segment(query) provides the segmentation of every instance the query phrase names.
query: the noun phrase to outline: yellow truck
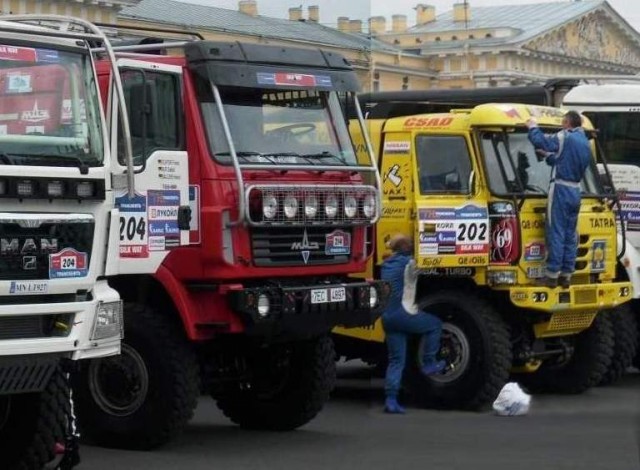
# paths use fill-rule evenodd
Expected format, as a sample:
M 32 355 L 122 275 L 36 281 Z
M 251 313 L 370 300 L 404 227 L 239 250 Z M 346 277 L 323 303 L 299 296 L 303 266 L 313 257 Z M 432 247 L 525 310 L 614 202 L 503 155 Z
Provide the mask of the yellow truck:
M 375 256 L 367 276 L 378 277 L 380 265 L 389 253 L 385 243 L 396 233 L 412 234 L 415 241 L 415 255 L 420 272 L 416 300 L 423 310 L 438 314 L 444 322 L 440 356 L 448 362 L 447 370 L 440 376 L 425 377 L 420 374 L 420 338 L 413 339 L 406 370 L 405 389 L 420 403 L 433 407 L 477 409 L 492 401 L 512 373 L 532 392 L 579 393 L 598 383 L 612 359 L 613 335 L 610 320 L 605 312 L 630 300 L 633 292 L 617 259 L 617 212 L 612 209 L 610 182 L 600 177 L 597 168 L 597 146 L 593 142 L 594 161 L 582 184 L 583 199 L 579 220 L 579 242 L 576 271 L 569 289 L 544 287 L 542 281 L 546 251 L 544 226 L 551 167 L 539 161 L 527 136 L 526 120 L 535 116 L 544 132 L 559 132 L 564 112 L 558 108 L 504 103 L 488 104 L 443 113 L 368 120 L 370 143 L 378 158 L 383 180 L 383 213 L 376 229 Z M 384 332 L 380 321 L 370 328 L 336 329 L 334 336 L 340 355 L 378 364 L 385 362 Z M 352 133 L 361 152 L 366 149 L 366 138 L 353 126 Z M 586 131 L 593 130 L 586 119 Z

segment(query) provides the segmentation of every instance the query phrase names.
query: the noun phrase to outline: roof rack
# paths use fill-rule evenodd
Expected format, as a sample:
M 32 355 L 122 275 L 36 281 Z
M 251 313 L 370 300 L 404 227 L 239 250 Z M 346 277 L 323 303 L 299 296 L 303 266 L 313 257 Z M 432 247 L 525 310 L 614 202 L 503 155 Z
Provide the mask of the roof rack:
M 103 44 L 102 50 L 106 52 L 113 67 L 116 66 L 116 57 L 110 42 L 104 31 L 98 26 L 84 19 L 60 15 L 24 14 L 26 15 L 7 15 L 1 17 L 0 31 L 28 34 L 46 37 L 66 38 L 87 41 L 89 48 L 94 40 Z M 127 170 L 127 186 L 129 197 L 135 197 L 135 176 L 128 114 L 124 106 L 124 93 L 120 73 L 112 73 L 115 90 L 119 97 L 120 117 L 124 131 L 125 143 L 125 155 Z M 68 31 L 73 27 L 80 28 L 82 31 Z M 5 23 L 16 23 L 15 27 L 10 26 Z M 95 51 L 90 48 L 91 53 Z

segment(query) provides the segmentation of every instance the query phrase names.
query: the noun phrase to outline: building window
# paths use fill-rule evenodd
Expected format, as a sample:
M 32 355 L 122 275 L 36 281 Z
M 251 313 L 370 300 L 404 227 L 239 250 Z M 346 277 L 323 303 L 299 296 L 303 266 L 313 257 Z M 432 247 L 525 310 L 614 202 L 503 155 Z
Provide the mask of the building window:
M 456 37 L 455 35 L 451 37 L 452 42 L 453 41 L 457 41 L 458 40 L 457 35 Z
M 437 42 L 441 41 L 441 39 L 438 35 L 436 38 L 435 36 L 435 41 Z
M 380 81 L 378 80 L 374 80 L 373 83 L 373 91 L 376 92 L 380 91 Z
M 485 36 L 485 38 L 492 38 L 492 34 L 491 33 L 487 33 Z
M 471 33 L 468 37 L 468 39 L 472 40 L 475 39 L 474 35 L 472 34 Z
M 415 42 L 419 44 L 422 43 L 422 39 L 418 37 L 415 39 Z

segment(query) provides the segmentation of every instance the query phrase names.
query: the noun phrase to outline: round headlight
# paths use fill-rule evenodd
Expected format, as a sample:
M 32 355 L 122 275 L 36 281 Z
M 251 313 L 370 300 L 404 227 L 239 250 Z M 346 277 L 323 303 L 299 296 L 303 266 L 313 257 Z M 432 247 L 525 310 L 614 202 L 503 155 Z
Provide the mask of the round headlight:
M 316 216 L 318 207 L 318 202 L 317 197 L 313 194 L 308 194 L 305 199 L 305 213 L 306 217 L 310 218 L 314 218 Z
M 375 214 L 376 210 L 376 200 L 373 195 L 369 194 L 369 195 L 365 196 L 363 203 L 363 212 L 366 218 L 373 218 Z
M 276 216 L 278 208 L 278 202 L 276 197 L 272 194 L 268 194 L 263 196 L 262 207 L 263 216 L 267 219 L 272 219 Z
M 370 288 L 370 308 L 375 308 L 378 304 L 378 293 L 376 288 L 372 286 Z
M 257 307 L 258 313 L 261 317 L 265 317 L 269 314 L 270 310 L 270 304 L 269 297 L 265 294 L 260 294 L 258 298 L 258 302 Z
M 357 210 L 358 206 L 356 198 L 351 195 L 347 195 L 344 200 L 344 211 L 345 215 L 349 218 L 353 218 L 357 214 Z
M 297 198 L 292 195 L 288 195 L 284 201 L 284 212 L 287 218 L 291 219 L 295 218 L 298 212 L 299 207 L 299 203 Z
M 338 210 L 338 200 L 336 196 L 331 194 L 326 196 L 325 203 L 325 213 L 328 219 L 332 219 L 336 217 Z

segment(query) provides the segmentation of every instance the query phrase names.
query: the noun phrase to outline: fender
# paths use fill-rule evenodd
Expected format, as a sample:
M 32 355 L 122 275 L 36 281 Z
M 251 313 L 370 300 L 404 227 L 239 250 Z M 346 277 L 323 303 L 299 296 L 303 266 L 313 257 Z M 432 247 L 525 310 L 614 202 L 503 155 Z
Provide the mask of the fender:
M 621 261 L 628 275 L 629 279 L 633 287 L 633 294 L 632 298 L 636 299 L 640 298 L 640 253 L 637 248 L 630 244 L 627 239 L 625 246 L 625 253 Z M 622 246 L 622 236 L 618 233 L 618 246 Z
M 191 340 L 197 340 L 201 339 L 196 328 L 196 320 L 194 313 L 199 311 L 198 306 L 194 301 L 185 287 L 180 281 L 176 279 L 170 270 L 161 265 L 156 272 L 154 277 L 164 288 L 168 295 L 171 299 L 179 315 L 184 327 L 187 337 Z

